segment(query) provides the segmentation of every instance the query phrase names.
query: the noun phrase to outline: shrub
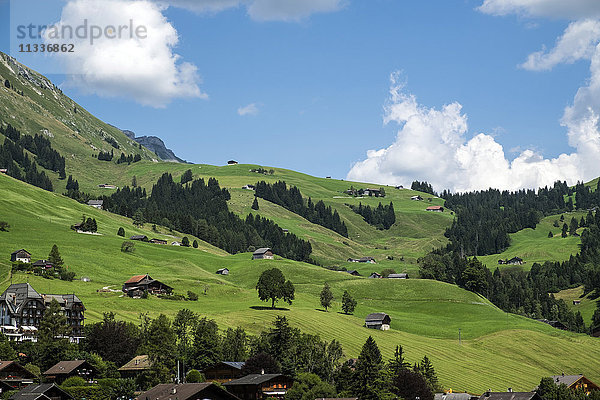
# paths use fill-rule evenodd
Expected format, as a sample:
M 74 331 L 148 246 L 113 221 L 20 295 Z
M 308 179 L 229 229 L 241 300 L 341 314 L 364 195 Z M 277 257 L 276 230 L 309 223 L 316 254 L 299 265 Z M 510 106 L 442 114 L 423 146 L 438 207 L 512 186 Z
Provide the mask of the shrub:
M 198 294 L 188 290 L 187 295 L 188 300 L 193 301 L 197 301 L 199 296 L 198 295 Z
M 195 369 L 192 369 L 187 373 L 186 378 L 186 383 L 200 383 L 205 382 L 206 379 L 202 373 Z
M 68 378 L 63 382 L 62 386 L 65 387 L 82 386 L 86 386 L 86 380 L 81 377 L 77 376 L 73 376 Z
M 122 243 L 121 250 L 122 252 L 129 253 L 133 253 L 135 250 L 135 243 L 134 243 L 130 241 L 125 241 Z
M 10 227 L 10 225 L 5 221 L 0 221 L 0 231 L 3 231 L 7 232 Z
M 60 273 L 60 279 L 64 281 L 67 281 L 72 282 L 75 277 L 76 273 L 72 271 L 62 270 Z
M 186 235 L 184 238 L 183 236 L 182 242 L 181 242 L 183 246 L 188 247 L 190 246 L 189 238 Z
M 125 231 L 123 227 L 120 227 L 118 230 L 117 235 L 123 237 L 125 236 Z
M 193 243 L 193 248 L 196 248 L 196 250 L 199 246 L 199 244 L 197 240 L 194 240 Z

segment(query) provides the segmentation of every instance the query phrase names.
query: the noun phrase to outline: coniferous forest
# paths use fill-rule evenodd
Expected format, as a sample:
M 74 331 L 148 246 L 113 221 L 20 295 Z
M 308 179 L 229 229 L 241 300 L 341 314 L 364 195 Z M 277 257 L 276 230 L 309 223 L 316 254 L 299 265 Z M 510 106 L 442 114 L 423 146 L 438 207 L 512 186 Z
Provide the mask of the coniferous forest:
M 231 253 L 245 252 L 252 247 L 271 247 L 276 255 L 294 260 L 311 262 L 310 256 L 312 249 L 310 243 L 292 234 L 287 234 L 273 221 L 250 214 L 244 221 L 229 210 L 227 203 L 231 194 L 225 189 L 220 187 L 217 179 L 211 178 L 206 182 L 201 178 L 185 185 L 174 181 L 170 174 L 164 173 L 153 187 L 151 194 L 147 195 L 145 189 L 124 187 L 109 197 L 104 197 L 104 206 L 107 210 L 131 218 L 138 210 L 142 212 L 145 222 L 166 226 L 197 237 Z
M 281 181 L 271 184 L 261 181 L 256 184 L 255 196 L 279 205 L 294 213 L 299 215 L 311 222 L 332 230 L 347 238 L 348 232 L 346 225 L 341 219 L 337 211 L 332 209 L 331 206 L 326 206 L 322 200 L 314 204 L 310 196 L 306 202 L 297 186 L 292 186 L 288 189 L 286 182 Z
M 388 205 L 385 206 L 380 202 L 376 208 L 372 208 L 368 205 L 363 205 L 360 202 L 358 206 L 347 204 L 353 211 L 362 216 L 367 223 L 376 227 L 379 229 L 389 229 L 395 223 L 396 219 L 394 208 L 392 202 Z

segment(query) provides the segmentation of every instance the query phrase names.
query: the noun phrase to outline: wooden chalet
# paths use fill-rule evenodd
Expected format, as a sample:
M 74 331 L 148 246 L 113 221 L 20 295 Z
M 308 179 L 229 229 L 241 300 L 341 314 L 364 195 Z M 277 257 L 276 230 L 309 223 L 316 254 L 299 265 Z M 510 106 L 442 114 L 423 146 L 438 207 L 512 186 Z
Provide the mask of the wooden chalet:
M 230 382 L 231 381 L 242 377 L 242 368 L 245 364 L 245 362 L 231 362 L 223 361 L 225 362 L 220 362 L 207 368 L 202 371 L 207 381 L 222 383 Z
M 365 319 L 365 326 L 370 329 L 386 330 L 390 330 L 391 319 L 389 315 L 385 313 L 370 313 Z
M 252 374 L 223 384 L 228 391 L 242 400 L 263 400 L 269 398 L 283 399 L 288 390 L 293 384 L 293 379 L 281 374 Z
M 417 196 L 413 196 L 412 195 L 411 200 L 416 201 L 421 201 L 424 199 L 419 195 L 415 195 Z
M 148 241 L 153 244 L 167 245 L 168 244 L 167 240 L 153 238 Z
M 426 208 L 426 211 L 433 212 L 444 212 L 444 207 L 440 206 L 431 206 Z
M 135 357 L 127 363 L 118 369 L 118 371 L 122 378 L 135 378 L 139 374 L 150 369 L 152 365 L 148 355 L 141 355 Z
M 363 257 L 356 259 L 352 258 L 348 258 L 347 261 L 349 262 L 364 263 L 368 263 L 375 264 L 376 262 L 376 260 L 372 257 Z
M 349 271 L 345 271 L 349 274 L 355 276 L 361 276 L 361 274 L 356 270 L 347 270 Z
M 376 272 L 373 272 L 369 277 L 369 278 L 374 279 L 381 279 L 382 277 L 382 275 Z
M 229 275 L 230 272 L 228 268 L 222 268 L 218 270 L 217 269 L 216 274 L 223 275 Z
M 182 384 L 171 383 L 167 384 L 160 384 L 145 392 L 137 396 L 134 400 L 196 400 L 200 399 L 205 400 L 239 400 L 236 396 L 216 385 L 212 383 L 186 383 Z
M 37 267 L 41 268 L 45 270 L 52 270 L 54 267 L 54 265 L 50 262 L 47 260 L 38 260 L 32 264 L 33 267 Z
M 147 242 L 149 241 L 148 237 L 145 235 L 135 235 L 130 237 L 130 240 L 133 240 Z
M 96 379 L 97 373 L 95 368 L 85 360 L 75 360 L 73 361 L 62 361 L 56 364 L 43 373 L 43 375 L 46 381 L 51 381 L 60 384 L 70 377 L 77 376 L 83 378 L 86 382 L 91 383 Z
M 566 375 L 562 374 L 551 377 L 557 386 L 565 384 L 569 389 L 576 390 L 582 389 L 588 396 L 592 390 L 600 390 L 600 386 L 599 386 L 591 381 L 582 374 L 576 375 Z
M 253 260 L 264 259 L 273 259 L 274 255 L 271 249 L 269 248 L 258 248 L 253 254 Z
M 46 383 L 42 384 L 34 384 L 30 385 L 9 397 L 9 400 L 72 400 L 73 397 L 54 383 Z
M 0 381 L 10 387 L 11 390 L 20 389 L 26 386 L 33 384 L 36 377 L 35 375 L 15 361 L 0 361 Z
M 153 279 L 147 274 L 145 275 L 140 275 L 134 276 L 125 282 L 122 288 L 122 291 L 131 297 L 140 297 L 145 292 L 156 295 L 161 294 L 168 294 L 173 292 L 173 288 L 157 280 Z
M 11 253 L 11 262 L 17 262 L 30 263 L 31 261 L 31 253 L 30 253 L 24 249 L 20 249 L 15 251 Z
M 87 204 L 88 204 L 88 206 L 94 207 L 94 208 L 102 210 L 103 208 L 104 201 L 102 200 L 89 200 Z

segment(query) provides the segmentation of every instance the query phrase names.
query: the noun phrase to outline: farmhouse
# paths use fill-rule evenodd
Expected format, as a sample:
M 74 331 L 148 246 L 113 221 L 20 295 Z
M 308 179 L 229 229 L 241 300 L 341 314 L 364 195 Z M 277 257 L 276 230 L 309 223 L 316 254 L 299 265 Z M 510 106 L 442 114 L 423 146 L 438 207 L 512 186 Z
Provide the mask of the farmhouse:
M 440 206 L 431 206 L 426 208 L 426 211 L 435 212 L 444 212 L 444 208 Z
M 147 236 L 145 235 L 135 235 L 130 237 L 130 240 L 133 240 L 147 242 L 149 241 Z
M 254 260 L 261 259 L 273 259 L 273 253 L 271 249 L 269 248 L 258 248 L 253 254 L 253 258 Z
M 220 275 L 229 275 L 229 271 L 230 272 L 228 268 L 224 268 L 217 270 L 217 272 L 216 273 Z
M 599 386 L 588 379 L 582 374 L 576 375 L 561 375 L 551 376 L 557 386 L 564 384 L 571 390 L 577 390 L 582 389 L 585 393 L 589 395 L 592 390 L 600 390 Z
M 376 262 L 374 258 L 372 257 L 362 257 L 358 259 L 349 258 L 347 261 L 349 262 L 364 263 L 370 263 L 375 264 Z
M 424 199 L 419 195 L 415 195 L 417 196 L 413 196 L 412 195 L 411 200 L 416 201 L 420 201 Z
M 45 310 L 52 300 L 56 299 L 61 306 L 61 310 L 67 318 L 68 324 L 74 328 L 70 337 L 71 341 L 78 342 L 83 334 L 83 330 L 85 307 L 79 298 L 75 295 L 51 295 L 39 294 L 29 283 L 11 284 L 0 297 L 0 330 L 14 341 L 37 341 L 35 334 L 39 327 Z
M 122 289 L 124 293 L 131 297 L 139 297 L 145 292 L 156 295 L 161 294 L 167 294 L 172 292 L 173 288 L 157 280 L 152 279 L 148 274 L 144 275 L 140 275 L 134 276 L 124 283 Z
M 167 240 L 153 238 L 149 240 L 150 243 L 155 244 L 167 245 L 168 244 Z
M 77 376 L 82 377 L 87 383 L 92 383 L 96 377 L 97 373 L 96 369 L 91 364 L 84 360 L 76 360 L 74 361 L 61 361 L 56 364 L 43 373 L 44 378 L 48 381 L 52 381 L 58 384 L 62 384 L 67 378 Z
M 174 383 L 164 384 L 160 384 L 145 392 L 139 395 L 134 399 L 139 400 L 195 400 L 199 399 L 222 400 L 239 400 L 232 394 L 211 382 L 203 383 L 190 383 L 178 384 Z
M 293 380 L 286 376 L 279 374 L 252 374 L 241 378 L 224 383 L 224 385 L 228 391 L 243 400 L 263 400 L 269 398 L 274 398 L 283 399 L 288 390 L 293 384 Z
M 66 392 L 54 383 L 46 383 L 42 384 L 33 384 L 28 386 L 22 390 L 12 395 L 8 400 L 30 400 L 35 399 L 44 400 L 48 399 L 55 400 L 72 400 L 73 398 L 70 394 Z
M 376 272 L 373 272 L 369 277 L 369 278 L 374 279 L 378 279 L 382 278 L 382 275 Z
M 361 276 L 361 275 L 358 271 L 354 270 L 350 270 L 346 272 L 349 274 L 355 276 Z
M 387 314 L 383 313 L 370 313 L 365 319 L 365 326 L 370 329 L 386 330 L 390 329 L 391 318 Z
M 487 392 L 483 394 L 479 398 L 479 400 L 542 400 L 542 397 L 535 392 L 512 392 L 511 390 L 506 392 Z
M 390 274 L 388 275 L 388 279 L 408 279 L 408 274 L 406 273 L 400 273 L 398 274 Z
M 0 168 L 0 173 L 5 174 L 6 174 L 8 173 L 8 169 L 6 169 L 2 168 L 1 170 Z
M 243 362 L 232 362 L 224 361 L 213 365 L 207 368 L 202 371 L 207 381 L 223 383 L 229 382 L 236 379 L 240 378 L 242 375 L 241 371 L 242 367 L 246 364 Z
M 32 384 L 37 377 L 18 363 L 14 361 L 0 361 L 0 382 L 5 384 L 11 388 L 11 390 L 15 389 L 19 389 L 25 386 Z
M 99 184 L 98 186 L 99 188 L 108 189 L 116 189 L 119 188 L 115 185 L 109 184 Z
M 374 189 L 368 188 L 364 190 L 363 194 L 364 196 L 381 197 L 385 197 L 384 191 L 383 193 L 381 189 Z
M 238 162 L 234 160 L 230 160 L 226 163 L 229 165 L 237 165 L 238 163 Z
M 31 261 L 31 254 L 27 251 L 24 249 L 20 249 L 11 253 L 11 262 L 17 262 L 30 263 Z
M 152 364 L 151 363 L 148 355 L 140 355 L 135 357 L 127 363 L 118 369 L 119 372 L 122 378 L 133 378 L 142 372 L 150 370 Z
M 242 189 L 249 190 L 250 190 L 254 191 L 255 189 L 255 185 L 249 184 L 244 186 L 243 185 Z
M 92 207 L 99 209 L 103 209 L 103 200 L 89 200 L 87 204 Z
M 47 260 L 38 260 L 31 265 L 34 267 L 39 267 L 44 269 L 45 270 L 50 270 L 54 268 L 53 264 Z
M 473 396 L 467 393 L 436 393 L 434 396 L 434 400 L 474 400 L 478 399 L 478 396 Z

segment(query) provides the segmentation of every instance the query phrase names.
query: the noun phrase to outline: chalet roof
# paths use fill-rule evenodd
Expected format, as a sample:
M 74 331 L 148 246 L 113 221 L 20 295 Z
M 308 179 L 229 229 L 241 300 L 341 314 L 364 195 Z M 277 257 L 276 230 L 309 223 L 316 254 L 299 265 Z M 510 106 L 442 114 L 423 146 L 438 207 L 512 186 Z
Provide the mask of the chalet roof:
M 390 279 L 404 279 L 408 278 L 408 274 L 406 273 L 401 273 L 397 274 L 389 274 L 388 277 Z
M 42 296 L 45 302 L 49 304 L 52 300 L 56 300 L 61 306 L 69 309 L 73 307 L 74 304 L 81 304 L 83 307 L 83 302 L 74 294 L 57 295 L 55 294 L 44 294 Z
M 140 371 L 149 369 L 151 367 L 151 363 L 148 355 L 141 355 L 135 357 L 127 363 L 118 369 L 118 371 Z
M 11 253 L 11 255 L 15 255 L 21 252 L 25 252 L 26 253 L 30 256 L 31 256 L 31 252 L 30 254 L 27 250 L 23 249 L 18 249 L 20 250 L 17 250 Z
M 38 260 L 31 265 L 36 266 L 42 266 L 53 265 L 52 263 L 47 260 Z
M 224 386 L 248 385 L 259 385 L 266 382 L 270 381 L 275 378 L 284 377 L 284 375 L 278 374 L 251 374 L 235 380 L 229 381 L 231 382 L 224 383 Z
M 75 360 L 73 361 L 61 361 L 53 366 L 45 372 L 44 371 L 43 375 L 63 375 L 72 373 L 75 370 L 80 367 L 84 364 L 88 363 L 84 360 Z
M 270 249 L 272 248 L 259 248 L 252 254 L 257 255 L 263 255 L 268 252 L 273 250 Z
M 541 400 L 541 397 L 535 392 L 487 392 L 480 396 L 478 400 Z
M 236 400 L 238 398 L 211 382 L 204 383 L 194 383 L 176 384 L 172 383 L 168 384 L 160 384 L 145 392 L 136 397 L 137 400 L 144 400 L 148 399 L 157 400 L 166 400 L 177 399 L 184 400 L 200 398 L 215 398 Z M 206 395 L 206 397 L 200 396 L 200 393 L 208 389 L 212 391 L 216 391 L 221 395 L 213 396 Z
M 14 361 L 0 361 L 0 371 L 2 371 L 10 366 L 14 366 L 16 368 L 21 371 L 21 375 L 25 378 L 29 378 L 34 379 L 35 375 L 18 363 Z
M 149 280 L 153 279 L 147 274 L 145 275 L 138 275 L 134 276 L 125 282 L 125 284 L 140 283 L 143 279 L 148 278 Z
M 91 206 L 102 206 L 104 202 L 103 200 L 89 200 L 87 204 Z
M 142 240 L 147 239 L 147 236 L 145 235 L 134 235 L 130 237 L 130 240 Z
M 436 393 L 434 396 L 434 400 L 470 400 L 473 396 L 468 393 Z
M 365 319 L 366 323 L 388 323 L 392 320 L 391 319 L 386 313 L 370 313 Z
M 241 369 L 245 364 L 245 362 L 239 362 L 223 361 L 222 363 L 237 369 L 241 370 Z
M 582 378 L 584 378 L 583 377 L 582 373 L 578 375 L 559 375 L 551 376 L 551 377 L 556 385 L 564 384 L 568 387 L 570 387 Z
M 43 384 L 33 384 L 26 387 L 20 391 L 14 394 L 10 398 L 10 400 L 30 400 L 42 399 L 44 400 L 51 398 L 44 394 L 52 390 L 53 392 L 57 392 L 61 393 L 61 397 L 65 399 L 72 399 L 73 397 L 58 386 L 53 383 L 47 383 Z
M 441 206 L 430 206 L 429 208 L 428 206 L 426 210 L 443 210 L 443 207 Z
M 28 283 L 11 284 L 0 296 L 0 301 L 5 301 L 14 312 L 19 312 L 19 309 L 29 300 L 36 300 L 43 301 L 43 297 Z

